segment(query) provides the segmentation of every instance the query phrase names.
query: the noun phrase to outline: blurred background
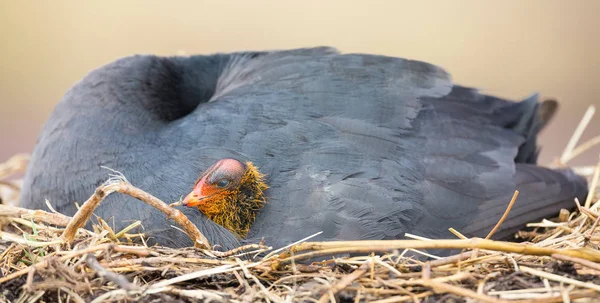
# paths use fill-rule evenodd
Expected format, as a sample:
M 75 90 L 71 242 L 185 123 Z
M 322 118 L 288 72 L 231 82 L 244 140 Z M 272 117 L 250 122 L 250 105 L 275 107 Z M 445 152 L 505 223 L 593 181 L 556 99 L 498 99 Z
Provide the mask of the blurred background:
M 345 52 L 360 52 L 396 56 L 425 61 L 441 66 L 451 73 L 457 83 L 479 88 L 485 92 L 507 98 L 520 99 L 538 91 L 543 97 L 555 98 L 562 104 L 557 117 L 541 136 L 541 163 L 545 164 L 559 156 L 588 106 L 592 104 L 600 107 L 600 5 L 598 0 L 558 1 L 400 1 L 172 1 L 0 1 L 0 16 L 0 162 L 19 152 L 31 152 L 41 128 L 55 105 L 70 87 L 92 70 L 122 57 L 137 54 L 169 55 L 277 49 L 328 45 Z M 600 111 L 584 134 L 581 141 L 600 134 Z M 571 163 L 578 165 L 596 163 L 599 149 L 597 148 Z

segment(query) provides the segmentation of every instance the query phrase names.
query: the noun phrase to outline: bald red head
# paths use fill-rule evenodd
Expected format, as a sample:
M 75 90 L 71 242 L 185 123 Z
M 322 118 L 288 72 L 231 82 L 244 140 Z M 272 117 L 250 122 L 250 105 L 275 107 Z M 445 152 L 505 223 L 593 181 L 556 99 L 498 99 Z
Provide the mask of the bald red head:
M 238 186 L 245 172 L 246 168 L 245 164 L 235 159 L 226 158 L 218 161 L 206 170 L 197 181 L 192 191 L 187 195 L 183 201 L 183 205 L 191 207 L 200 205 L 206 203 L 209 198 L 234 187 Z

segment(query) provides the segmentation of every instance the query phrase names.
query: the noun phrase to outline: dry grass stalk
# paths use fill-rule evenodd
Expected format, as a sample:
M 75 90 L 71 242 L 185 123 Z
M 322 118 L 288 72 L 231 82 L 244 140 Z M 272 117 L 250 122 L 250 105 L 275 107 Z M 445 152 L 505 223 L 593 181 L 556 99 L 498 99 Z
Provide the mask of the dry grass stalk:
M 566 162 L 564 162 L 565 164 L 569 161 L 574 158 L 575 158 L 596 145 L 600 145 L 600 136 L 593 137 L 595 138 L 590 139 L 571 151 L 570 156 L 566 159 L 565 160 Z
M 321 296 L 318 302 L 321 303 L 326 303 L 331 299 L 335 299 L 333 296 L 346 287 L 355 280 L 359 278 L 367 272 L 370 268 L 372 261 L 368 260 L 362 264 L 359 268 L 355 270 L 350 274 L 346 275 L 330 288 L 328 292 L 327 292 Z
M 506 210 L 503 215 L 494 227 L 488 234 L 485 238 L 486 240 L 491 238 L 493 235 L 505 220 L 510 212 L 519 194 L 519 190 L 515 190 L 514 194 Z
M 493 297 L 483 294 L 479 294 L 474 291 L 444 283 L 438 282 L 433 281 L 435 280 L 426 279 L 428 280 L 419 281 L 421 285 L 433 288 L 436 291 L 446 292 L 455 294 L 459 296 L 464 297 L 475 299 L 479 302 L 500 303 L 504 303 L 508 301 L 506 301 L 497 299 Z
M 529 267 L 521 266 L 520 269 L 522 272 L 529 273 L 536 276 L 548 279 L 555 281 L 574 285 L 595 290 L 600 292 L 600 285 L 591 283 L 587 283 L 572 279 L 561 276 L 555 274 L 549 273 L 534 269 Z
M 0 204 L 0 217 L 5 217 L 29 219 L 33 220 L 35 222 L 43 222 L 49 224 L 60 226 L 67 226 L 72 219 L 71 217 L 58 213 L 50 213 L 40 210 L 34 210 L 26 209 L 18 207 L 5 205 Z
M 16 173 L 20 172 L 24 172 L 29 162 L 30 156 L 27 154 L 17 154 L 12 157 L 5 162 L 0 164 L 0 179 L 4 179 Z
M 557 254 L 553 254 L 552 256 L 553 258 L 558 260 L 576 263 L 580 264 L 589 268 L 594 269 L 600 271 L 600 264 L 583 259 L 568 256 Z
M 590 190 L 590 194 L 587 197 L 585 202 L 585 206 L 586 208 L 590 208 L 592 204 L 592 200 L 595 196 L 595 189 L 597 189 L 600 179 L 600 154 L 599 157 L 599 161 L 597 165 L 596 166 L 590 185 L 589 185 L 592 190 Z
M 101 244 L 101 245 L 90 247 L 77 251 L 73 251 L 66 254 L 59 258 L 59 262 L 64 262 L 76 257 L 77 257 L 98 251 L 104 251 L 111 250 L 117 252 L 129 254 L 134 254 L 143 257 L 147 256 L 151 254 L 151 252 L 142 247 L 131 247 L 123 246 L 112 244 Z M 33 265 L 0 278 L 0 284 L 1 284 L 26 274 L 31 270 L 37 271 L 46 268 L 49 264 L 50 260 L 53 260 L 54 256 L 43 258 Z
M 133 284 L 127 280 L 127 278 L 123 276 L 109 271 L 102 267 L 93 253 L 89 253 L 86 258 L 86 262 L 89 267 L 95 271 L 99 276 L 108 280 L 116 284 L 122 289 L 129 291 L 135 291 L 140 289 L 137 285 Z
M 291 260 L 300 260 L 309 259 L 322 256 L 349 253 L 357 253 L 386 252 L 399 249 L 479 249 L 515 253 L 526 255 L 539 256 L 550 256 L 553 254 L 560 254 L 584 259 L 596 262 L 600 262 L 600 251 L 583 247 L 577 248 L 564 248 L 558 249 L 543 247 L 538 247 L 533 245 L 518 243 L 480 239 L 473 238 L 466 240 L 430 240 L 426 241 L 416 240 L 386 240 L 342 241 L 314 242 L 307 242 L 296 245 L 291 249 L 295 253 L 310 250 L 315 251 L 313 252 L 292 256 L 287 253 L 282 254 L 282 258 L 278 263 L 274 263 L 276 266 L 291 262 Z
M 590 105 L 584 114 L 578 125 L 567 144 L 560 158 L 560 162 L 562 165 L 566 165 L 568 161 L 574 158 L 572 155 L 578 141 L 585 130 L 591 121 L 592 117 L 594 116 L 595 110 L 595 106 Z

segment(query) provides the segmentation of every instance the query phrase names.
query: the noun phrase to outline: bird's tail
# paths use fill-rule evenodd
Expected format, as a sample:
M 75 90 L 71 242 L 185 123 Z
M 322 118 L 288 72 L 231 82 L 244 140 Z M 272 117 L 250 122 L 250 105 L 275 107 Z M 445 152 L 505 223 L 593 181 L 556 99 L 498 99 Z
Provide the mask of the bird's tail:
M 558 102 L 552 99 L 548 99 L 541 102 L 538 101 L 538 95 L 535 94 L 522 101 L 513 103 L 505 107 L 501 108 L 497 116 L 508 117 L 513 117 L 505 122 L 504 127 L 512 130 L 522 135 L 525 139 L 518 152 L 515 158 L 515 163 L 521 163 L 536 164 L 538 156 L 540 152 L 540 148 L 537 143 L 538 134 L 545 128 L 552 119 L 557 111 L 558 107 Z

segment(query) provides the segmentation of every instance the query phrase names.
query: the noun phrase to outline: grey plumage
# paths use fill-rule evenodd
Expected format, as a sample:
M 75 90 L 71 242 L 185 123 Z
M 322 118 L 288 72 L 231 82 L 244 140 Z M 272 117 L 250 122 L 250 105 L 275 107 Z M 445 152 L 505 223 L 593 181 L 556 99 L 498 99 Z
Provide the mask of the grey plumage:
M 515 189 L 522 191 L 516 204 L 497 236 L 505 237 L 528 222 L 555 214 L 559 209 L 573 206 L 573 198 L 586 196 L 587 185 L 584 179 L 569 172 L 535 166 L 538 150 L 536 136 L 555 108 L 552 104 L 540 107 L 536 94 L 518 103 L 482 94 L 473 89 L 455 85 L 446 71 L 431 64 L 398 58 L 361 54 L 340 54 L 333 49 L 325 47 L 266 52 L 247 52 L 185 57 L 132 56 L 115 61 L 92 72 L 70 90 L 56 107 L 41 133 L 26 175 L 21 201 L 27 208 L 45 208 L 43 199 L 49 199 L 58 211 L 71 215 L 76 211 L 73 201 L 84 202 L 108 176 L 104 166 L 120 171 L 135 185 L 166 201 L 175 201 L 190 191 L 199 174 L 216 160 L 227 157 L 253 162 L 267 175 L 269 203 L 259 215 L 249 235 L 249 242 L 264 237 L 268 245 L 283 246 L 319 231 L 324 231 L 316 240 L 347 239 L 395 239 L 408 232 L 428 237 L 451 237 L 447 229 L 453 227 L 469 235 L 485 236 L 501 216 Z M 139 218 L 157 243 L 169 246 L 192 245 L 190 241 L 157 211 L 130 197 L 114 193 L 95 212 L 119 229 Z M 182 209 L 211 241 L 226 249 L 239 243 L 230 232 L 207 219 L 195 209 Z

